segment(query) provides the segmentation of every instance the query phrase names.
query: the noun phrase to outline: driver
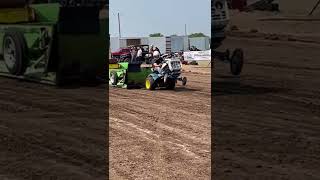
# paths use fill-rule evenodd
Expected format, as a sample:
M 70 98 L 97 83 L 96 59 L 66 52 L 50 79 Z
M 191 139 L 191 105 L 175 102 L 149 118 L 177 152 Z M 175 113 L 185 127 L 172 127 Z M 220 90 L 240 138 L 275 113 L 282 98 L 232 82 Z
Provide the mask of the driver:
M 154 51 L 158 51 L 161 55 L 161 53 L 158 47 L 155 46 L 154 49 Z
M 153 54 L 154 61 L 153 66 L 155 71 L 158 71 L 159 74 L 161 74 L 161 68 L 163 59 L 160 57 L 160 55 L 159 51 L 154 51 Z

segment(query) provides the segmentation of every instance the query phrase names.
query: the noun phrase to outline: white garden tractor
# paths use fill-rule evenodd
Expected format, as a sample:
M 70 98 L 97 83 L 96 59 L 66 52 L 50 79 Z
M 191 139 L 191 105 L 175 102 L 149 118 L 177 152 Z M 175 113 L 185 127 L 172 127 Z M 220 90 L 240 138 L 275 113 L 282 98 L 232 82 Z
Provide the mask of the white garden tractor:
M 212 35 L 211 44 L 213 51 L 213 56 L 214 60 L 221 60 L 221 61 L 226 63 L 230 63 L 230 69 L 232 74 L 234 75 L 238 75 L 241 73 L 244 59 L 244 54 L 242 49 L 238 48 L 233 51 L 231 55 L 230 54 L 230 50 L 228 49 L 224 52 L 220 52 L 216 50 L 222 43 L 225 38 L 226 38 L 225 31 L 227 26 L 229 22 L 229 11 L 228 7 L 227 0 L 211 0 L 212 25 Z

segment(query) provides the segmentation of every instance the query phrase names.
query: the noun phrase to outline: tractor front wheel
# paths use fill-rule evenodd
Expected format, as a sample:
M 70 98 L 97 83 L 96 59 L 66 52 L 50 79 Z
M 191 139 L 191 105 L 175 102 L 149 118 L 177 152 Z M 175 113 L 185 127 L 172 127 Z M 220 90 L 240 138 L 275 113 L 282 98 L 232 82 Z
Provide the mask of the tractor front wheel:
M 187 78 L 185 77 L 183 77 L 182 80 L 182 85 L 185 86 L 186 86 L 187 82 Z
M 230 60 L 230 65 L 231 73 L 234 75 L 239 75 L 241 73 L 243 65 L 244 59 L 244 54 L 242 49 L 236 49 L 233 53 L 233 54 Z

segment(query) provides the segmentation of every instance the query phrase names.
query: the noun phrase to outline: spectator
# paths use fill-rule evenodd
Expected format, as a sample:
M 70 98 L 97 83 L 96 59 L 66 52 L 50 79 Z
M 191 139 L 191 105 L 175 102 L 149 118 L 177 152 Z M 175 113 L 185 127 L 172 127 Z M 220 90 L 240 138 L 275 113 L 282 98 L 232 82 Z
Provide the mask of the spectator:
M 136 60 L 137 56 L 137 51 L 135 47 L 132 47 L 131 50 L 131 62 L 134 62 Z
M 152 44 L 149 49 L 149 53 L 153 55 L 153 50 L 154 46 Z
M 141 47 L 138 47 L 137 57 L 137 61 L 140 62 L 142 61 L 142 58 L 143 52 Z
M 154 49 L 153 51 L 154 46 L 152 44 L 149 48 L 149 56 L 147 57 L 152 58 L 153 56 Z

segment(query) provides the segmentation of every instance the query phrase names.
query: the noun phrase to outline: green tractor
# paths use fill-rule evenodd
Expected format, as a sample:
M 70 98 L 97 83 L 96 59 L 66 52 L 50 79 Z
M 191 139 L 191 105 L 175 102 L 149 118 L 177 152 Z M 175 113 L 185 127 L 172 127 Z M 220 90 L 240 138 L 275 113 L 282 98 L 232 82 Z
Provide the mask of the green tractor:
M 140 88 L 145 87 L 145 81 L 148 75 L 152 72 L 151 70 L 151 66 L 147 65 L 128 63 L 130 62 L 122 62 L 120 63 L 109 63 L 109 85 L 114 87 L 127 88 Z
M 107 56 L 108 44 L 108 17 L 107 6 L 104 1 L 100 0 L 82 1 L 78 3 L 70 0 L 52 1 L 43 1 L 13 0 L 1 0 L 0 7 L 0 75 L 10 77 L 28 80 L 55 85 L 66 85 L 72 83 L 96 81 L 98 76 L 102 75 L 106 64 L 105 60 Z

